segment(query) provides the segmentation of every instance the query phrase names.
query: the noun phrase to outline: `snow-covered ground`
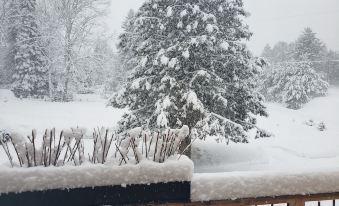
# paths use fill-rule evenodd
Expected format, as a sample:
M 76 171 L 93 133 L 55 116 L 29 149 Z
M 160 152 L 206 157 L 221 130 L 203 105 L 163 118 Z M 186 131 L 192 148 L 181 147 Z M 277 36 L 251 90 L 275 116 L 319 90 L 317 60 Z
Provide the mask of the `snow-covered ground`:
M 208 143 L 199 141 L 194 144 L 193 153 L 193 157 L 196 172 L 219 172 L 242 171 L 271 170 L 292 170 L 306 168 L 329 168 L 339 166 L 339 88 L 330 88 L 328 96 L 316 98 L 299 110 L 293 110 L 287 109 L 278 104 L 272 103 L 267 104 L 268 111 L 270 116 L 267 118 L 258 118 L 258 125 L 274 134 L 274 137 L 265 139 L 255 140 L 251 140 L 251 144 L 217 144 L 213 139 L 209 139 Z M 320 131 L 316 128 L 320 122 L 324 122 L 327 128 L 325 131 Z M 309 126 L 305 123 L 310 120 L 314 120 L 315 126 Z
M 11 131 L 15 131 L 24 134 L 30 134 L 32 129 L 36 129 L 38 133 L 43 133 L 45 129 L 50 129 L 55 127 L 57 129 L 64 129 L 77 126 L 86 128 L 91 131 L 95 128 L 100 127 L 113 127 L 120 118 L 124 111 L 110 107 L 106 107 L 106 100 L 102 99 L 99 95 L 77 95 L 74 102 L 63 103 L 57 102 L 51 102 L 38 100 L 16 99 L 12 93 L 8 90 L 0 89 L 0 129 L 5 129 Z
M 193 148 L 193 160 L 195 164 L 195 172 L 199 173 L 204 172 L 209 173 L 218 172 L 272 170 L 291 170 L 317 168 L 330 168 L 339 166 L 339 88 L 331 88 L 328 96 L 315 99 L 298 111 L 287 109 L 278 104 L 267 103 L 268 111 L 270 115 L 268 118 L 259 118 L 258 125 L 276 135 L 271 138 L 256 140 L 252 139 L 250 144 L 234 144 L 216 143 L 214 139 L 210 138 L 206 142 L 200 141 L 195 142 Z M 91 130 L 99 126 L 113 127 L 125 111 L 104 106 L 106 101 L 95 95 L 83 95 L 77 98 L 77 101 L 68 103 L 59 103 L 31 100 L 21 100 L 14 98 L 8 90 L 0 90 L 0 129 L 14 130 L 24 134 L 29 134 L 32 128 L 37 129 L 40 134 L 47 128 L 55 127 L 61 129 L 78 126 L 87 128 Z M 325 131 L 318 131 L 317 126 L 319 122 L 324 122 L 327 128 Z M 312 119 L 316 124 L 310 127 L 304 123 Z M 0 162 L 6 161 L 3 155 Z

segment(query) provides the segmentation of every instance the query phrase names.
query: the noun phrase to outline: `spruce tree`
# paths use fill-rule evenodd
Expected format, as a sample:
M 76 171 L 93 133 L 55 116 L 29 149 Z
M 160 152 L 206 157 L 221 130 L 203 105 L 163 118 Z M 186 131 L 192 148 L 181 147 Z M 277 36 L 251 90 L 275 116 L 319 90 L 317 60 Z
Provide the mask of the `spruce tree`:
M 13 68 L 14 66 L 14 48 L 16 36 L 16 33 L 17 25 L 19 25 L 17 16 L 18 17 L 19 15 L 18 2 L 15 0 L 11 0 L 7 2 L 7 6 L 5 2 L 4 8 L 3 8 L 6 13 L 3 20 L 2 25 L 3 34 L 4 42 L 3 42 L 6 48 L 3 59 L 3 68 L 2 68 L 5 73 L 2 77 L 2 83 L 8 84 L 12 83 L 12 76 L 14 72 Z
M 117 56 L 115 58 L 115 69 L 114 73 L 115 79 L 112 79 L 112 83 L 116 84 L 115 88 L 120 90 L 123 86 L 128 76 L 138 64 L 141 59 L 142 58 L 135 57 L 133 52 L 134 50 L 135 42 L 133 41 L 136 35 L 134 31 L 135 12 L 131 9 L 128 13 L 128 14 L 123 23 L 122 27 L 124 31 L 119 37 L 119 41 L 118 48 L 119 51 Z
M 255 115 L 267 115 L 265 109 L 262 96 L 254 91 L 254 83 L 252 79 L 259 71 L 263 65 L 261 61 L 255 61 L 243 41 L 252 37 L 248 27 L 243 23 L 243 19 L 247 14 L 244 9 L 242 0 L 227 1 L 223 0 L 188 0 L 184 1 L 166 0 L 149 0 L 143 4 L 135 16 L 133 23 L 133 36 L 130 40 L 129 47 L 123 46 L 131 57 L 130 61 L 139 63 L 134 67 L 128 83 L 123 90 L 113 96 L 110 101 L 112 106 L 120 108 L 128 107 L 130 110 L 119 123 L 120 132 L 134 127 L 143 126 L 151 129 L 176 128 L 186 125 L 191 128 L 190 137 L 196 136 L 203 138 L 208 135 L 219 135 L 225 137 L 227 141 L 240 142 L 248 142 L 248 137 L 246 131 L 254 127 L 256 123 Z
M 43 49 L 40 43 L 40 36 L 35 16 L 36 0 L 20 0 L 18 3 L 18 25 L 14 25 L 15 37 L 13 50 L 14 56 L 14 69 L 12 90 L 16 96 L 25 98 L 27 97 L 42 98 L 48 94 L 48 72 L 46 66 L 46 60 Z
M 133 39 L 135 36 L 135 34 L 133 30 L 134 28 L 135 13 L 134 10 L 130 10 L 126 18 L 123 23 L 122 27 L 124 31 L 119 37 L 119 42 L 118 46 L 121 62 L 124 69 L 128 71 L 128 70 L 132 70 L 137 64 L 136 59 L 132 56 L 130 56 L 134 54 L 131 52 L 133 49 Z
M 320 60 L 322 59 L 325 53 L 326 49 L 325 45 L 316 37 L 316 33 L 313 32 L 311 28 L 305 28 L 303 32 L 299 37 L 295 43 L 295 45 L 294 56 L 295 60 L 304 60 L 305 58 L 311 61 L 315 61 Z
M 266 90 L 268 95 L 268 99 L 280 102 L 285 104 L 287 108 L 296 109 L 300 109 L 305 103 L 309 102 L 312 98 L 326 95 L 329 85 L 327 82 L 322 79 L 320 75 L 316 72 L 312 66 L 311 62 L 304 57 L 303 61 L 297 62 L 291 62 L 279 64 L 277 65 L 266 79 L 265 82 L 267 86 Z

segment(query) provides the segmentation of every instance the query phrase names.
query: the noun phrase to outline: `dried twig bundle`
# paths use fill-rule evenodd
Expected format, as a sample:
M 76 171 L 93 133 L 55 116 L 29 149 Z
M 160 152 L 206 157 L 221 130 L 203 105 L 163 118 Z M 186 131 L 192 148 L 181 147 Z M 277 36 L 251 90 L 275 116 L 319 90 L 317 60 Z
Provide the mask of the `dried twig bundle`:
M 89 144 L 87 149 L 91 149 L 91 154 L 88 152 L 88 159 L 85 158 L 85 145 L 84 140 L 85 130 L 77 128 L 61 131 L 57 136 L 55 129 L 49 130 L 45 130 L 43 137 L 39 139 L 34 129 L 30 135 L 25 138 L 17 134 L 11 134 L 8 141 L 3 141 L 0 137 L 0 143 L 10 162 L 11 166 L 20 165 L 20 167 L 53 166 L 62 166 L 66 164 L 81 165 L 87 160 L 93 164 L 104 164 L 111 162 L 121 165 L 122 163 L 129 164 L 137 164 L 146 159 L 161 163 L 170 157 L 179 153 L 179 148 L 181 143 L 189 134 L 189 129 L 186 125 L 179 129 L 168 129 L 161 131 L 154 132 L 146 131 L 141 128 L 135 128 L 130 130 L 123 135 L 119 135 L 105 128 L 98 128 L 93 130 L 93 144 Z M 13 159 L 14 156 L 18 161 L 18 165 Z

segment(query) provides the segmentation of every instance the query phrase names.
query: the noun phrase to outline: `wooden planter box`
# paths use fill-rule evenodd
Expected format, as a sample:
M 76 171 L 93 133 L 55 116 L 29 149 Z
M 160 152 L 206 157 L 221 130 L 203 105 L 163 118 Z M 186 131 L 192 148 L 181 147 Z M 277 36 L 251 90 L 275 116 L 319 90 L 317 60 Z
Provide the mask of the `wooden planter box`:
M 193 175 L 193 162 L 184 155 L 180 160 L 174 158 L 163 163 L 157 163 L 150 161 L 144 161 L 136 165 L 130 164 L 119 166 L 99 164 L 86 164 L 79 166 L 49 167 L 13 168 L 0 167 L 0 206 L 68 206 L 113 205 L 138 204 L 157 203 L 189 202 L 191 193 L 191 179 Z
M 39 191 L 2 194 L 0 197 L 0 206 L 17 206 L 21 205 L 30 206 L 69 206 L 104 205 L 142 204 L 151 203 L 162 203 L 185 202 L 190 202 L 190 189 L 191 185 L 190 182 L 170 182 L 168 183 L 145 184 L 135 185 L 128 185 L 124 187 L 120 185 L 112 186 L 103 186 L 91 188 L 80 188 L 64 190 L 58 189 Z

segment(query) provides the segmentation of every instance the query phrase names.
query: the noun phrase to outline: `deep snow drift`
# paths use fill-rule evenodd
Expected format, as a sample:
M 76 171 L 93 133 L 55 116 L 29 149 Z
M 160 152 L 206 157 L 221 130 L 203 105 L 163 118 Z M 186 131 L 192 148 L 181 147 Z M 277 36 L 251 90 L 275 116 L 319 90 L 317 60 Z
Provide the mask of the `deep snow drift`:
M 221 172 L 238 171 L 271 170 L 297 169 L 306 168 L 329 168 L 339 166 L 339 88 L 330 88 L 328 96 L 316 98 L 299 110 L 293 110 L 285 108 L 281 105 L 273 103 L 267 103 L 269 118 L 264 118 L 260 117 L 258 120 L 258 125 L 263 128 L 274 134 L 274 137 L 257 140 L 252 139 L 250 144 L 231 144 L 227 146 L 225 143 L 219 144 L 214 141 L 214 138 L 210 138 L 207 143 L 202 141 L 198 141 L 194 144 L 193 151 L 193 160 L 195 163 L 195 172 Z M 326 131 L 320 131 L 316 128 L 320 122 L 324 122 L 326 126 Z M 314 120 L 314 126 L 310 126 L 305 123 L 310 120 Z

